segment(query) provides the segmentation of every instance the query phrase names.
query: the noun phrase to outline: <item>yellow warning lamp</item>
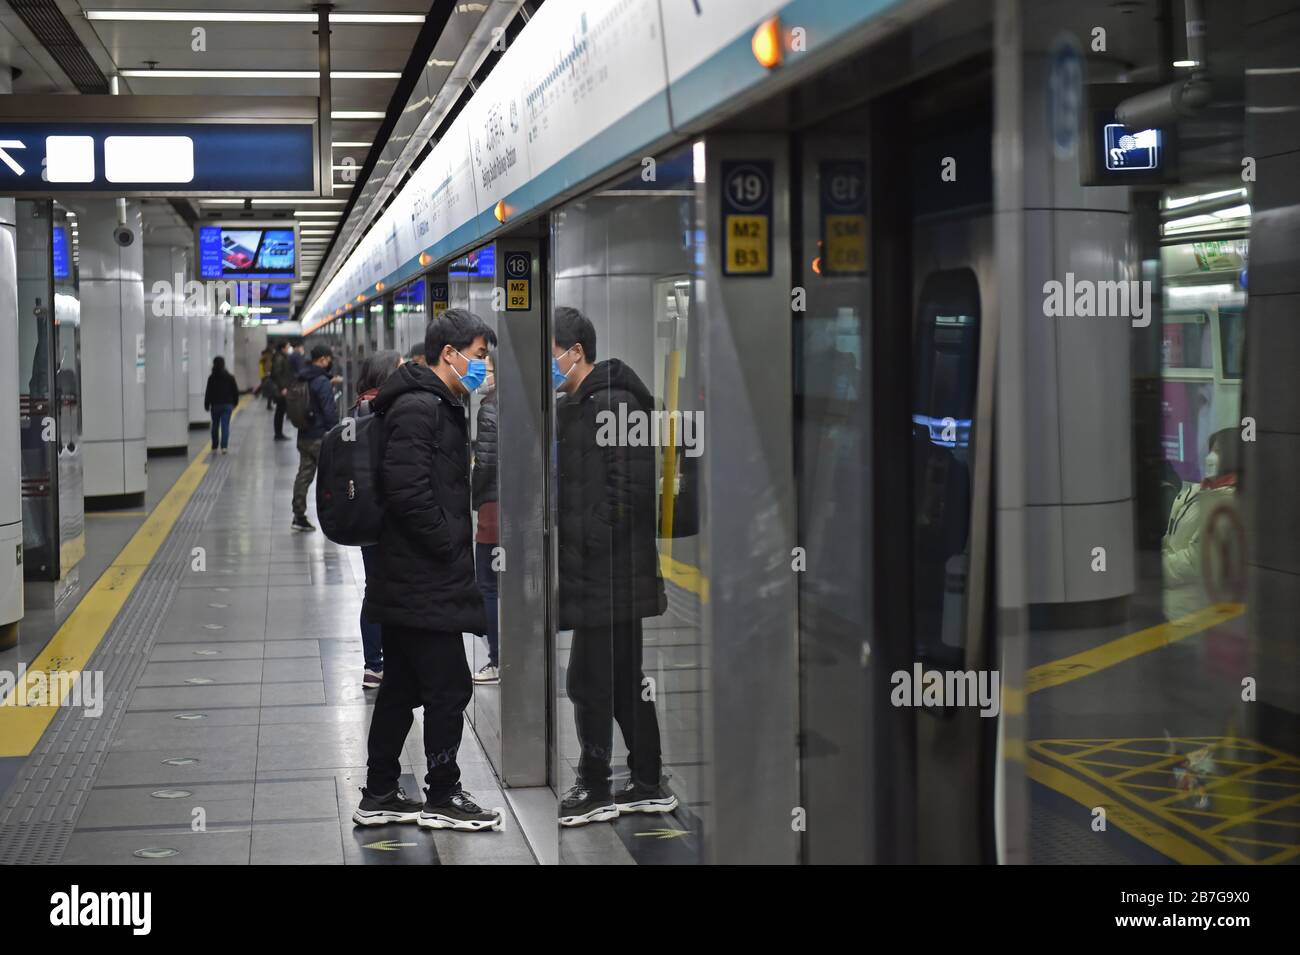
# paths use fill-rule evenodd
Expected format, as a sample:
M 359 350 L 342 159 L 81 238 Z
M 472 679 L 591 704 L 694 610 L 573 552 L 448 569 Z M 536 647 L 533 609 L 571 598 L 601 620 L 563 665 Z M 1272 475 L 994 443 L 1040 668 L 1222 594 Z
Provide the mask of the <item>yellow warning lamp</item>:
M 783 50 L 780 17 L 771 17 L 760 24 L 753 35 L 751 46 L 753 54 L 760 65 L 769 70 L 781 66 L 783 62 Z
M 385 289 L 385 284 L 381 281 L 376 283 L 376 292 L 381 292 Z
M 504 200 L 499 200 L 494 209 L 494 216 L 499 223 L 504 223 L 508 217 L 512 214 L 513 210 L 507 206 Z
M 422 251 L 418 257 L 419 264 L 422 268 L 427 266 L 432 262 L 432 257 L 426 252 Z

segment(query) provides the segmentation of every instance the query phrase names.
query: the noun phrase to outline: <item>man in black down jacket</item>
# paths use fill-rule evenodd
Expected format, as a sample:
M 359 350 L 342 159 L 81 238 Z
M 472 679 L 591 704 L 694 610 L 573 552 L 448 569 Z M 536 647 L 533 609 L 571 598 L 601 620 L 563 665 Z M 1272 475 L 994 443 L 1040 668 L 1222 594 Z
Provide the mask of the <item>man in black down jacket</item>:
M 561 628 L 574 630 L 566 683 L 581 747 L 578 780 L 561 801 L 560 823 L 569 827 L 614 818 L 621 812 L 670 812 L 678 800 L 662 783 L 660 738 L 654 703 L 643 691 L 642 654 L 642 618 L 662 614 L 666 605 L 656 539 L 655 449 L 648 441 L 634 446 L 623 440 L 601 440 L 602 425 L 617 418 L 622 404 L 628 414 L 654 412 L 654 398 L 634 371 L 616 358 L 597 363 L 594 325 L 576 309 L 561 307 L 555 312 L 552 366 L 556 387 L 564 393 L 556 409 L 558 449 L 559 616 Z M 612 796 L 609 778 L 612 746 L 612 719 L 617 721 L 629 752 L 630 781 L 622 791 Z
M 501 827 L 500 813 L 482 810 L 461 788 L 457 754 L 472 686 L 461 633 L 483 633 L 485 612 L 475 578 L 470 505 L 470 462 L 466 405 L 469 393 L 483 383 L 490 330 L 474 313 L 453 308 L 427 326 L 425 342 L 430 364 L 404 363 L 385 381 L 370 406 L 384 418 L 385 446 L 381 474 L 384 497 L 384 519 L 378 544 L 378 573 L 367 575 L 364 609 L 367 618 L 383 625 L 385 669 L 375 702 L 370 730 L 367 784 L 353 822 L 363 825 L 413 821 L 424 827 L 475 830 Z M 398 786 L 401 754 L 417 706 L 423 706 L 427 766 L 425 802 L 408 799 Z

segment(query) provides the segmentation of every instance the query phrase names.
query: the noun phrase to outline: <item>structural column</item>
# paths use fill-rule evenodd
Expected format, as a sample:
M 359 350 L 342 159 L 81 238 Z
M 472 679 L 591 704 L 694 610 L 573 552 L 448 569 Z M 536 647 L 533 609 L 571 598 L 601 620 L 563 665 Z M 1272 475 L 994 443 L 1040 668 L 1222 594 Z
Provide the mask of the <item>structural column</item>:
M 1300 403 L 1295 386 L 1296 360 L 1300 352 L 1300 133 L 1294 106 L 1300 99 L 1300 74 L 1295 73 L 1295 37 L 1300 34 L 1300 10 L 1260 3 L 1248 8 L 1255 18 L 1246 27 L 1246 148 L 1256 164 L 1247 282 L 1249 295 L 1243 415 L 1255 419 L 1255 441 L 1245 441 L 1241 497 L 1247 547 L 1247 592 L 1251 662 L 1245 676 L 1257 680 L 1255 735 L 1262 742 L 1292 753 L 1300 731 L 1300 662 L 1296 637 L 1300 608 L 1300 496 L 1296 492 L 1296 476 L 1300 471 Z
M 191 427 L 207 425 L 209 419 L 202 405 L 211 361 L 211 327 L 213 319 L 205 307 L 191 306 L 187 309 L 188 342 L 189 420 Z
M 148 450 L 186 449 L 188 445 L 189 410 L 189 379 L 187 349 L 188 323 L 184 310 L 184 285 L 188 262 L 188 250 L 173 246 L 148 245 L 143 252 L 147 374 L 146 385 L 146 434 Z
M 1110 282 L 1139 278 L 1130 246 L 1127 189 L 1080 186 L 1078 124 L 1085 83 L 1113 81 L 1102 63 L 1087 61 L 1088 38 L 1060 30 L 1060 24 L 1072 21 L 1072 5 L 1065 0 L 1019 3 L 1019 125 L 1005 132 L 1019 139 L 999 146 L 1005 153 L 999 176 L 1020 172 L 1019 195 L 1000 195 L 999 212 L 1016 220 L 1017 248 L 998 247 L 999 262 L 1016 262 L 1018 275 L 1008 275 L 1003 295 L 1023 298 L 1020 327 L 1010 331 L 1024 362 L 1019 368 L 999 368 L 999 389 L 1017 388 L 1023 403 L 1029 452 L 1023 461 L 1026 537 L 1034 543 L 1035 559 L 1028 563 L 1026 602 L 1044 627 L 1093 626 L 1121 618 L 1135 586 L 1134 514 L 1131 439 L 1130 336 L 1159 330 L 1134 328 L 1130 316 L 1064 317 L 1047 314 L 1045 282 L 1060 282 L 1071 299 L 1070 284 Z M 1014 91 L 999 90 L 1000 108 Z M 1005 44 L 999 44 L 998 56 L 1010 55 Z
M 127 226 L 135 236 L 129 245 L 120 245 L 116 239 L 117 213 L 115 200 L 107 199 L 79 203 L 84 417 L 85 497 L 143 496 L 146 489 L 146 429 L 145 425 L 146 339 L 144 310 L 142 225 L 139 205 L 127 203 Z

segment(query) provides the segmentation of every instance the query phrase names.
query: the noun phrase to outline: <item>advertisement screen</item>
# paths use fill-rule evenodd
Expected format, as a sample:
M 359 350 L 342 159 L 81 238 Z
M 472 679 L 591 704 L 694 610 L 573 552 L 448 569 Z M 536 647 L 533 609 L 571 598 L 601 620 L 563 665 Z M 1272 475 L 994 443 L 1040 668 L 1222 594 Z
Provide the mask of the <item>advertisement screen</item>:
M 235 279 L 287 279 L 296 277 L 297 259 L 297 237 L 294 227 L 221 224 L 199 226 L 200 278 L 204 280 Z

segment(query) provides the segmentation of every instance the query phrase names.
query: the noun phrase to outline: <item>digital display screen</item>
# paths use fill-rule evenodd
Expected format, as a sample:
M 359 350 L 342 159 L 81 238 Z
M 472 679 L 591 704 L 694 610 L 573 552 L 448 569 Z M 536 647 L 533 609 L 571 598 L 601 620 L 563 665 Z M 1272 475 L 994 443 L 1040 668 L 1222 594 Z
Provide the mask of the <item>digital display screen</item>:
M 232 224 L 213 224 L 199 226 L 199 248 L 200 278 L 204 280 L 295 278 L 297 269 L 297 237 L 294 227 L 263 226 Z
M 61 225 L 54 225 L 52 236 L 53 264 L 54 280 L 68 280 L 70 276 L 70 260 L 68 234 L 66 227 Z
M 1081 112 L 1078 151 L 1080 183 L 1085 186 L 1116 186 L 1159 185 L 1177 176 L 1177 145 L 1176 126 L 1163 127 L 1127 126 L 1116 116 L 1125 101 L 1156 88 L 1151 84 L 1129 83 L 1085 84 L 1085 109 Z
M 489 244 L 450 264 L 448 271 L 457 274 L 465 274 L 493 278 L 495 273 L 495 244 Z

